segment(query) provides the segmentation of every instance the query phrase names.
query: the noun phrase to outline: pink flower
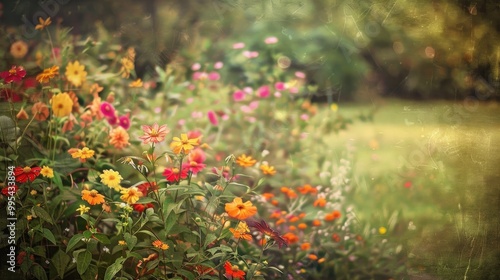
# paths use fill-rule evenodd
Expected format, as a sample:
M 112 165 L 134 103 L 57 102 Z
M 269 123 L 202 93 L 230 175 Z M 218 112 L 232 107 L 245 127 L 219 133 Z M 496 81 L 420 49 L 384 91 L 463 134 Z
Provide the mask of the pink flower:
M 118 119 L 119 125 L 126 130 L 128 130 L 130 127 L 130 120 L 128 116 L 126 115 L 122 116 L 121 115 Z
M 191 70 L 195 71 L 199 71 L 197 70 L 201 69 L 201 65 L 199 63 L 195 63 L 191 66 Z
M 203 117 L 203 113 L 198 111 L 194 111 L 191 113 L 191 117 L 194 119 L 198 118 L 202 118 Z
M 114 114 L 113 116 L 107 117 L 106 118 L 109 124 L 113 126 L 117 124 L 118 123 L 118 119 Z
M 201 131 L 197 130 L 192 130 L 187 133 L 188 140 L 189 139 L 193 139 L 197 138 L 198 139 L 198 143 L 200 143 L 202 135 Z
M 303 114 L 299 117 L 304 121 L 310 120 L 309 119 L 309 115 L 305 114 Z
M 197 87 L 193 84 L 190 84 L 187 86 L 188 90 L 195 90 L 196 88 Z
M 278 91 L 274 93 L 274 96 L 278 98 L 282 96 L 281 92 Z
M 218 72 L 212 71 L 214 72 L 210 72 L 208 75 L 208 79 L 212 81 L 216 81 L 220 79 L 220 74 Z
M 195 80 L 203 80 L 207 78 L 207 73 L 203 72 L 194 72 L 192 77 L 194 81 Z
M 290 93 L 295 94 L 299 92 L 298 88 L 296 87 L 291 87 L 289 90 Z
M 187 98 L 185 102 L 187 103 L 185 104 L 191 104 L 194 100 L 194 98 L 190 97 L 188 98 Z
M 240 110 L 245 113 L 249 113 L 253 111 L 249 106 L 245 105 L 244 105 L 240 107 Z
M 276 90 L 281 91 L 285 90 L 286 88 L 286 87 L 285 83 L 281 82 L 276 82 L 274 86 Z
M 245 51 L 243 52 L 243 56 L 245 56 L 247 58 L 252 59 L 250 58 L 255 58 L 259 56 L 259 53 L 255 51 Z
M 200 148 L 195 148 L 189 153 L 188 157 L 189 161 L 194 161 L 199 163 L 203 163 L 206 159 L 206 155 L 204 151 Z M 201 133 L 197 131 L 193 131 L 193 133 L 196 132 L 198 133 L 197 136 L 192 135 L 191 137 L 188 133 L 188 138 L 190 139 L 194 138 L 201 137 Z
M 154 143 L 158 143 L 164 140 L 165 136 L 169 133 L 169 131 L 166 125 L 163 125 L 159 126 L 156 122 L 153 126 L 143 125 L 142 124 L 142 129 L 144 133 L 144 135 L 139 137 L 143 142 L 143 144 Z
M 108 118 L 115 117 L 115 110 L 112 104 L 111 104 L 107 102 L 102 102 L 100 106 L 101 113 L 106 117 Z
M 300 71 L 296 71 L 298 72 L 295 72 L 295 76 L 298 78 L 303 79 L 306 77 L 305 73 Z
M 183 164 L 183 168 L 185 168 L 192 172 L 194 174 L 196 174 L 206 167 L 204 163 L 205 159 L 206 161 L 206 156 L 203 150 L 199 148 L 195 148 L 197 149 L 192 150 L 189 155 L 188 157 L 188 161 Z
M 208 111 L 207 115 L 209 120 L 210 121 L 212 125 L 217 126 L 218 124 L 218 119 L 216 113 L 213 111 Z
M 274 44 L 278 42 L 278 39 L 276 37 L 272 36 L 273 37 L 267 37 L 264 42 L 266 43 L 264 44 Z
M 250 101 L 249 107 L 253 110 L 257 109 L 259 105 L 259 102 L 257 101 L 252 101 L 251 103 Z
M 223 68 L 224 65 L 223 62 L 218 61 L 218 62 L 215 63 L 214 66 L 215 69 L 219 69 Z
M 245 96 L 245 92 L 241 91 L 242 90 L 238 90 L 233 93 L 233 99 L 236 103 L 237 102 L 244 100 Z
M 254 117 L 249 116 L 249 117 L 244 118 L 247 120 L 247 121 L 251 123 L 255 123 L 256 122 L 256 118 Z
M 253 89 L 250 87 L 245 87 L 243 90 L 244 92 L 248 94 L 252 94 L 253 93 Z
M 265 85 L 267 86 L 262 86 L 258 89 L 258 93 L 259 97 L 264 98 L 265 98 L 269 97 L 270 93 L 269 86 Z
M 234 48 L 232 49 L 241 49 L 245 47 L 245 44 L 242 42 L 237 42 L 239 43 L 234 43 L 232 47 Z

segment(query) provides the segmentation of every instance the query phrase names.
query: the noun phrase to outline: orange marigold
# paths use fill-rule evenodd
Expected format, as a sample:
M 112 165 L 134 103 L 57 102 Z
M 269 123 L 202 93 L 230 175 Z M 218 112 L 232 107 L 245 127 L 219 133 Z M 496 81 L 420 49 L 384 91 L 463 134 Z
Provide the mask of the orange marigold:
M 113 145 L 114 147 L 118 149 L 122 149 L 129 145 L 129 135 L 125 129 L 120 126 L 117 127 L 111 131 L 110 135 L 110 139 L 109 143 Z
M 256 162 L 257 161 L 250 156 L 245 155 L 247 154 L 242 154 L 236 159 L 236 163 L 241 166 L 244 167 L 249 167 L 253 166 Z
M 299 241 L 299 237 L 293 233 L 289 232 L 283 235 L 283 237 L 287 242 L 289 244 L 297 243 Z
M 95 205 L 104 203 L 105 202 L 104 197 L 103 195 L 99 194 L 97 190 L 82 190 L 81 195 L 82 193 L 82 199 L 86 201 L 91 205 Z
M 341 215 L 340 211 L 336 210 L 335 210 L 330 213 L 326 214 L 324 219 L 326 220 L 324 221 L 333 221 L 341 217 Z
M 247 201 L 243 203 L 242 199 L 239 197 L 235 197 L 237 198 L 234 198 L 233 202 L 227 203 L 225 205 L 225 210 L 228 214 L 230 217 L 235 218 L 240 220 L 244 220 L 250 217 L 251 217 L 257 213 L 257 208 L 249 201 Z
M 325 198 L 323 197 L 319 197 L 318 199 L 314 201 L 313 206 L 318 207 L 325 207 L 325 206 L 327 202 Z

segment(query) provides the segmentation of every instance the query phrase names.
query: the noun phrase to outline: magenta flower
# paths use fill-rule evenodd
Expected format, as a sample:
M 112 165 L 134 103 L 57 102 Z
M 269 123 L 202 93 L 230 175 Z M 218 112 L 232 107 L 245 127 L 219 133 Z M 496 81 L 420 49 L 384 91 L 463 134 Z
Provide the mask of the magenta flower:
M 240 90 L 238 90 L 232 94 L 234 95 L 232 96 L 234 101 L 237 102 L 244 100 L 245 96 L 245 92 Z
M 101 112 L 104 116 L 108 118 L 115 117 L 115 110 L 112 104 L 111 104 L 107 102 L 102 102 L 100 108 Z
M 258 93 L 259 97 L 264 98 L 265 98 L 269 97 L 270 93 L 270 91 L 269 86 L 265 85 L 267 86 L 262 86 L 258 89 Z
M 218 124 L 218 119 L 216 113 L 213 111 L 208 111 L 207 115 L 209 120 L 212 125 L 217 126 Z
M 126 115 L 122 116 L 121 115 L 118 119 L 119 126 L 120 126 L 126 130 L 128 130 L 129 129 L 131 124 L 130 125 L 130 120 L 128 116 Z
M 276 90 L 281 91 L 285 90 L 286 88 L 286 87 L 285 83 L 281 82 L 277 82 L 276 84 L 275 82 L 275 86 L 274 84 Z
M 118 119 L 114 114 L 113 116 L 107 117 L 106 118 L 109 124 L 113 126 L 117 124 L 118 123 Z
M 220 79 L 220 74 L 218 72 L 212 71 L 214 72 L 210 72 L 208 75 L 208 79 L 212 81 L 216 81 Z
M 143 142 L 143 144 L 154 143 L 158 143 L 163 141 L 165 137 L 169 132 L 169 131 L 166 125 L 163 125 L 159 126 L 156 122 L 154 125 L 150 126 L 146 125 L 142 125 L 142 129 L 144 133 L 144 135 L 139 137 Z

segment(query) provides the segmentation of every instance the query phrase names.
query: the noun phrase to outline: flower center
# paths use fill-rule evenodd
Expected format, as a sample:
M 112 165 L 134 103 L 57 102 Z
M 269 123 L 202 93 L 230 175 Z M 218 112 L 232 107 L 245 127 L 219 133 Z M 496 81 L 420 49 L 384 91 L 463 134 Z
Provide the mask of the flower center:
M 10 75 L 15 75 L 17 72 L 17 70 L 15 69 L 10 69 L 9 72 Z
M 23 172 L 25 173 L 29 173 L 31 171 L 31 167 L 27 166 L 23 168 Z
M 240 211 L 241 210 L 245 209 L 245 206 L 242 204 L 238 204 L 237 207 Z
M 174 174 L 178 174 L 179 173 L 179 169 L 177 168 L 173 168 L 172 171 Z
M 115 176 L 114 175 L 110 175 L 108 179 L 111 180 L 115 180 Z
M 150 135 L 152 137 L 157 137 L 158 135 L 158 131 L 156 129 L 152 129 Z

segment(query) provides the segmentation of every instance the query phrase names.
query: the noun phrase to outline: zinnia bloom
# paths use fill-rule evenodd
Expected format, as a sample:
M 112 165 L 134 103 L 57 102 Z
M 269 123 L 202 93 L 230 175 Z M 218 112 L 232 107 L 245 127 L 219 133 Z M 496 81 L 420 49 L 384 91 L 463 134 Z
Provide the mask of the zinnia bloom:
M 216 113 L 213 111 L 208 111 L 207 114 L 207 116 L 209 120 L 212 125 L 217 126 L 218 124 L 218 119 Z
M 78 60 L 74 62 L 69 62 L 66 68 L 66 70 L 65 74 L 68 81 L 76 87 L 78 87 L 82 85 L 82 84 L 86 79 L 87 73 L 85 70 L 85 66 L 80 64 Z
M 53 178 L 54 176 L 53 169 L 47 166 L 43 166 L 40 172 L 41 175 L 47 178 Z
M 264 164 L 260 165 L 260 168 L 263 173 L 263 174 L 267 175 L 271 175 L 271 176 L 275 174 L 276 172 L 275 168 L 272 166 L 267 165 L 269 164 Z
M 144 135 L 139 137 L 143 142 L 143 144 L 153 143 L 156 144 L 162 142 L 165 138 L 165 137 L 169 132 L 169 131 L 166 125 L 163 125 L 159 126 L 156 122 L 154 125 L 150 126 L 146 125 L 142 125 L 142 129 L 144 133 Z
M 289 232 L 286 233 L 282 236 L 285 241 L 286 239 L 287 244 L 291 244 L 295 243 L 299 241 L 299 237 L 293 233 Z
M 106 117 L 115 117 L 115 109 L 113 105 L 107 102 L 102 102 L 100 105 L 100 110 L 103 116 L 104 115 Z
M 27 53 L 28 51 L 28 46 L 24 41 L 20 41 L 20 40 L 15 42 L 11 45 L 10 52 L 13 57 L 19 59 L 23 58 Z
M 121 199 L 128 204 L 132 204 L 136 203 L 143 194 L 135 187 L 132 187 L 124 189 L 121 190 L 122 196 L 120 196 L 120 200 Z
M 242 221 L 241 220 L 235 230 L 235 228 L 231 228 L 229 229 L 235 238 L 238 239 L 252 240 L 252 236 L 249 233 L 250 231 L 246 222 Z
M 91 205 L 96 205 L 101 204 L 105 202 L 104 197 L 103 195 L 99 194 L 97 190 L 82 190 L 81 195 L 82 193 L 82 199 L 86 201 Z
M 171 142 L 170 147 L 173 151 L 174 153 L 178 154 L 182 153 L 186 154 L 190 152 L 194 147 L 199 145 L 198 137 L 193 139 L 188 138 L 187 134 L 181 134 L 181 137 L 173 137 L 173 142 Z
M 157 241 L 152 242 L 152 245 L 157 248 L 164 250 L 166 250 L 170 247 L 168 245 L 159 240 L 155 240 Z
M 57 75 L 59 75 L 59 66 L 52 66 L 52 67 L 44 69 L 42 73 L 40 73 L 36 76 L 36 80 L 40 83 L 45 84 L 43 83 L 47 83 L 53 78 Z
M 123 178 L 120 176 L 119 172 L 109 169 L 111 170 L 105 170 L 104 169 L 103 174 L 100 175 L 101 181 L 103 184 L 118 191 L 120 191 L 120 183 Z
M 51 23 L 51 19 L 49 16 L 48 18 L 44 20 L 40 17 L 39 18 L 39 25 L 38 23 L 35 27 L 36 30 L 42 30 L 46 27 L 50 25 L 52 22 Z
M 119 126 L 125 129 L 126 130 L 128 130 L 129 129 L 131 124 L 130 125 L 130 120 L 128 116 L 126 115 L 122 116 L 121 115 L 118 119 Z
M 24 183 L 28 181 L 32 182 L 40 173 L 41 169 L 40 167 L 32 167 L 27 166 L 23 167 L 17 167 L 14 169 L 15 181 L 20 183 Z
M 110 134 L 110 139 L 109 143 L 113 145 L 116 149 L 121 149 L 129 145 L 129 136 L 127 132 L 124 128 L 120 127 L 116 127 L 118 128 L 113 129 Z
M 270 239 L 277 243 L 279 248 L 283 246 L 287 246 L 287 241 L 281 236 L 279 232 L 271 228 L 270 227 L 264 220 L 259 221 L 261 222 L 251 222 L 249 225 L 257 230 L 263 234 L 264 234 L 265 240 Z
M 120 60 L 120 61 L 122 65 L 121 68 L 120 72 L 123 73 L 120 75 L 124 78 L 129 78 L 131 71 L 133 71 L 135 67 L 134 64 L 134 63 L 130 58 L 126 57 L 125 57 Z
M 257 161 L 250 156 L 245 155 L 247 154 L 242 154 L 236 159 L 236 163 L 241 166 L 244 167 L 249 167 L 253 166 L 256 162 Z
M 81 163 L 86 162 L 86 159 L 93 157 L 95 153 L 95 151 L 88 148 L 89 147 L 83 147 L 85 148 L 73 150 L 75 149 L 70 150 L 72 158 L 79 158 Z
M 238 266 L 236 265 L 231 265 L 231 263 L 227 261 L 226 261 L 224 265 L 225 270 L 226 272 L 226 276 L 228 277 L 232 277 L 232 279 L 244 279 L 245 273 L 244 271 L 240 270 Z
M 326 220 L 324 221 L 333 221 L 341 217 L 341 215 L 340 211 L 336 210 L 333 211 L 333 212 L 326 214 L 324 219 Z
M 49 116 L 49 110 L 46 104 L 42 102 L 36 102 L 32 107 L 31 111 L 34 116 L 35 120 L 39 121 L 43 121 L 47 119 Z
M 228 214 L 230 217 L 235 218 L 240 220 L 244 220 L 249 218 L 253 216 L 257 213 L 257 208 L 249 201 L 247 201 L 243 203 L 242 199 L 239 197 L 235 197 L 237 198 L 234 198 L 233 202 L 227 203 L 225 205 L 225 210 Z
M 166 168 L 162 174 L 166 179 L 168 182 L 172 183 L 180 181 L 182 179 L 186 179 L 188 174 L 188 169 L 184 168 L 180 171 L 179 168 Z
M 143 83 L 141 79 L 140 78 L 134 81 L 129 84 L 129 87 L 136 88 L 138 88 L 143 87 Z
M 73 102 L 71 98 L 68 93 L 59 93 L 61 94 L 54 95 L 51 99 L 50 101 L 52 106 L 53 115 L 57 117 L 63 117 L 67 116 L 71 113 L 73 105 Z
M 22 80 L 26 75 L 26 70 L 21 66 L 12 66 L 10 70 L 1 72 L 0 74 L 0 78 L 2 78 L 3 79 L 5 83 L 18 82 Z
M 318 199 L 314 201 L 313 206 L 318 207 L 325 207 L 325 206 L 327 202 L 325 198 L 323 197 L 319 197 Z

